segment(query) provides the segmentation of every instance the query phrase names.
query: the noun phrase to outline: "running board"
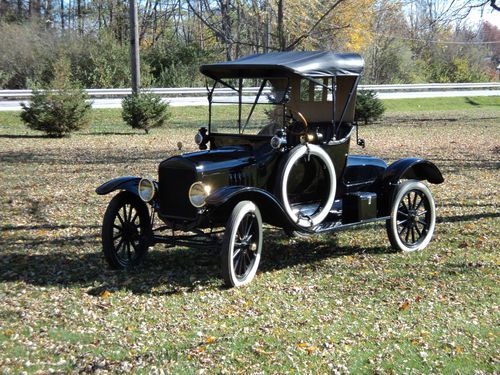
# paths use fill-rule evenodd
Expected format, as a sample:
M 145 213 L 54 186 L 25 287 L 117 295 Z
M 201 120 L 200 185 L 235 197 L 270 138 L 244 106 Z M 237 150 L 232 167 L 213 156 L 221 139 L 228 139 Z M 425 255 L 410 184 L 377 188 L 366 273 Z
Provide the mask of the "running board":
M 371 219 L 363 220 L 362 221 L 344 224 L 340 221 L 326 221 L 319 224 L 311 229 L 315 233 L 322 233 L 338 231 L 350 228 L 355 226 L 372 223 L 374 222 L 388 220 L 391 216 L 380 217 Z

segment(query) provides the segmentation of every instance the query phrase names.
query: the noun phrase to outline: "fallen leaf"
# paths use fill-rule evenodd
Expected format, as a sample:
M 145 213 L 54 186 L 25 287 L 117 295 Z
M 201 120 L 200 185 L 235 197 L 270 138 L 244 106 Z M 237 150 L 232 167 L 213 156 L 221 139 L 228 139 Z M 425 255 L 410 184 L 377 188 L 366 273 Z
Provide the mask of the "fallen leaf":
M 410 302 L 408 301 L 406 301 L 402 303 L 399 308 L 400 311 L 404 311 L 408 309 L 410 305 Z
M 256 347 L 255 349 L 254 347 L 254 351 L 259 354 L 264 355 L 271 355 L 275 353 L 273 352 L 266 351 L 260 348 Z
M 205 341 L 206 344 L 210 344 L 215 342 L 216 341 L 216 337 L 212 336 L 208 336 Z
M 311 346 L 306 349 L 306 350 L 308 353 L 309 354 L 315 353 L 314 352 L 319 350 L 318 347 L 314 346 Z
M 111 296 L 111 292 L 107 291 L 109 290 L 105 290 L 100 293 L 100 297 L 105 298 L 109 298 Z

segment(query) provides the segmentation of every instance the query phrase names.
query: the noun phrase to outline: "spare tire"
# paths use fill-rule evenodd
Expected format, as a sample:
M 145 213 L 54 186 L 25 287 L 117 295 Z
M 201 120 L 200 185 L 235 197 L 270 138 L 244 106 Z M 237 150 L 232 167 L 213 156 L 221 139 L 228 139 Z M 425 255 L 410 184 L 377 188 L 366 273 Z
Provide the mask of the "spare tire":
M 322 222 L 328 214 L 333 204 L 336 192 L 336 173 L 330 157 L 320 146 L 311 144 L 305 144 L 297 146 L 290 151 L 287 158 L 282 163 L 277 183 L 278 195 L 285 210 L 292 221 L 304 228 L 310 228 Z

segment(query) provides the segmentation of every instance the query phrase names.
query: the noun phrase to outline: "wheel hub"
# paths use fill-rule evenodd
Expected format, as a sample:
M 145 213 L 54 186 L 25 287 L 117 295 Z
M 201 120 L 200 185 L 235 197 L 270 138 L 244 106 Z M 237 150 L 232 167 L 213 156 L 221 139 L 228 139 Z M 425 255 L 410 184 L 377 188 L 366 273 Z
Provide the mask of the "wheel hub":
M 138 237 L 138 233 L 137 229 L 133 224 L 129 223 L 124 223 L 123 228 L 123 235 L 125 240 L 131 241 L 135 241 Z
M 414 226 L 416 224 L 417 218 L 417 214 L 416 210 L 409 210 L 408 215 L 408 221 L 411 226 Z

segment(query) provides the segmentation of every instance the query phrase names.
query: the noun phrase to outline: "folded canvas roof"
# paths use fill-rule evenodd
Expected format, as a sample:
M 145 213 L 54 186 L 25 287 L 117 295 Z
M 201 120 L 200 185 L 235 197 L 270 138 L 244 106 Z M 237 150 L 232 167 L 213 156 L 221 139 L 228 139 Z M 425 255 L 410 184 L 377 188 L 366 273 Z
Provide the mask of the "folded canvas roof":
M 310 77 L 320 77 L 340 75 L 346 75 L 355 76 L 362 73 L 364 65 L 364 60 L 359 54 L 349 53 L 336 53 L 329 51 L 292 51 L 290 52 L 276 52 L 264 54 L 257 54 L 248 56 L 232 61 L 202 65 L 200 68 L 201 73 L 213 79 L 228 78 L 255 78 L 260 77 L 264 78 L 301 76 Z

